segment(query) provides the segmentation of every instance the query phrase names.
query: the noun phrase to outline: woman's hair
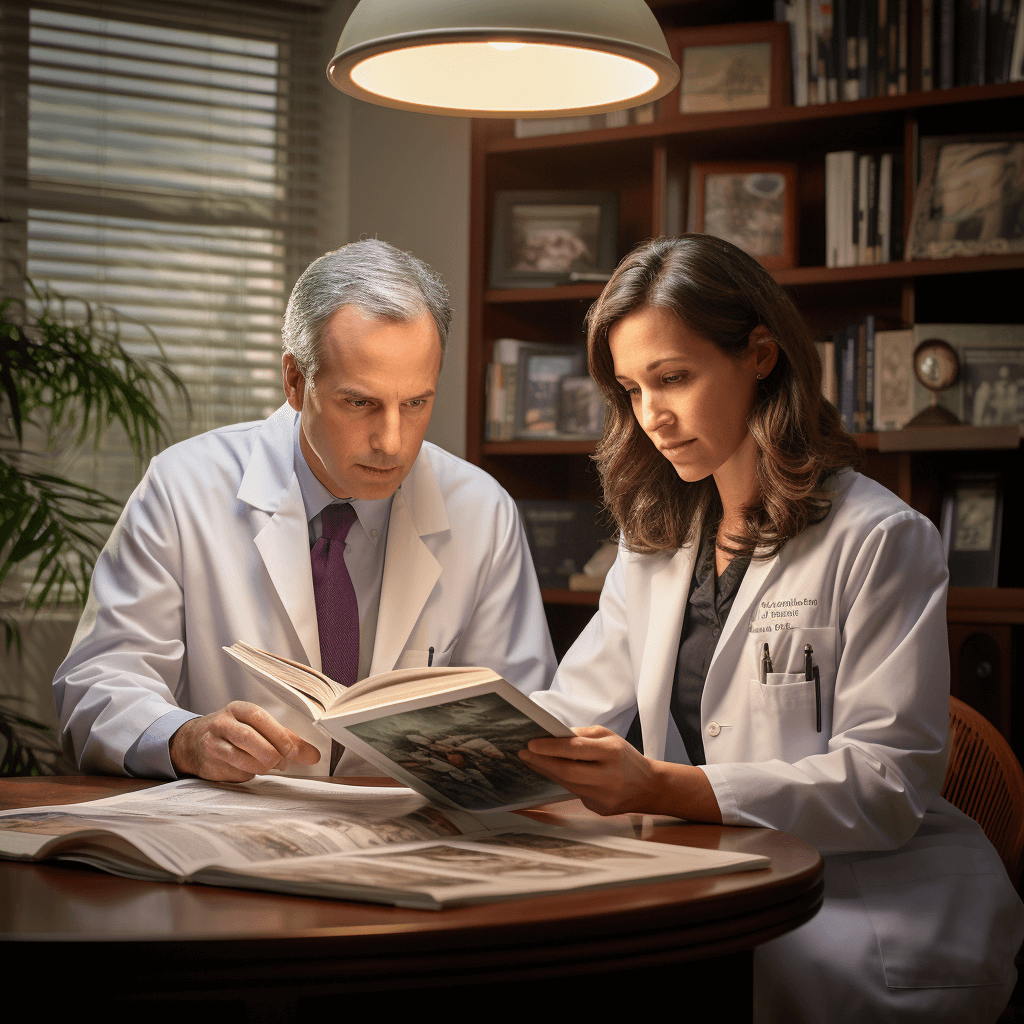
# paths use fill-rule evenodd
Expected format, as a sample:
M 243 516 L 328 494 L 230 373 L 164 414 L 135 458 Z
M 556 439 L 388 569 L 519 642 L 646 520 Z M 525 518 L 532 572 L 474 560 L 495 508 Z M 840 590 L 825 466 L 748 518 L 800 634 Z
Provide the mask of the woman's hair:
M 778 359 L 770 374 L 758 382 L 755 403 L 746 423 L 757 445 L 756 470 L 760 503 L 747 510 L 744 536 L 729 536 L 729 551 L 769 557 L 803 529 L 826 518 L 832 503 L 822 487 L 827 476 L 839 468 L 859 465 L 860 453 L 853 438 L 845 431 L 834 407 L 821 396 L 821 363 L 806 325 L 790 298 L 759 263 L 730 242 L 698 233 L 641 242 L 621 263 L 587 316 L 589 369 L 611 409 L 595 456 L 607 506 L 630 550 L 646 553 L 675 549 L 699 538 L 701 530 L 720 521 L 722 509 L 713 477 L 687 484 L 653 443 L 636 418 L 629 394 L 617 381 L 609 345 L 609 329 L 632 312 L 653 306 L 671 310 L 686 327 L 737 359 L 748 347 L 751 331 L 763 324 L 779 347 Z

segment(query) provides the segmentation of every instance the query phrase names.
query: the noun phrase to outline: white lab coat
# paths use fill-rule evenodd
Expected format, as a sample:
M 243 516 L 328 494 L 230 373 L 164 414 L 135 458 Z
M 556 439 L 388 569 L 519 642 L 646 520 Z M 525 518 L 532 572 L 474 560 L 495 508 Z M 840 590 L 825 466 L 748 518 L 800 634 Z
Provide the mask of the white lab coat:
M 85 772 L 124 774 L 124 754 L 149 726 L 176 705 L 206 715 L 237 699 L 253 700 L 322 751 L 319 766 L 292 766 L 307 775 L 328 772 L 330 737 L 263 689 L 220 648 L 241 640 L 320 669 L 321 663 L 305 511 L 294 467 L 294 412 L 286 404 L 266 421 L 221 428 L 169 448 L 152 460 L 97 562 L 86 607 L 69 655 L 56 674 L 54 686 L 63 744 Z M 427 442 L 392 500 L 371 674 L 426 664 L 433 646 L 433 664 L 488 665 L 527 694 L 549 684 L 555 663 L 535 571 L 514 502 L 489 475 Z
M 945 612 L 947 573 L 941 541 L 933 525 L 878 484 L 847 469 L 834 477 L 834 503 L 827 520 L 802 532 L 771 559 L 750 562 L 708 670 L 701 708 L 706 768 L 726 824 L 766 826 L 790 832 L 814 844 L 826 857 L 826 905 L 809 924 L 758 949 L 755 978 L 759 1020 L 784 1022 L 929 1020 L 992 1021 L 1009 997 L 1016 974 L 1012 960 L 1024 937 L 1024 908 L 980 827 L 939 797 L 947 760 L 949 670 Z M 696 550 L 689 547 L 653 556 L 621 552 L 604 586 L 598 613 L 566 656 L 549 691 L 533 698 L 571 725 L 600 724 L 624 735 L 638 708 L 645 752 L 652 758 L 689 763 L 669 708 L 681 628 Z M 820 677 L 822 729 L 817 733 L 814 683 L 804 681 L 803 648 L 810 642 Z M 760 652 L 767 639 L 775 668 L 765 685 L 759 681 Z

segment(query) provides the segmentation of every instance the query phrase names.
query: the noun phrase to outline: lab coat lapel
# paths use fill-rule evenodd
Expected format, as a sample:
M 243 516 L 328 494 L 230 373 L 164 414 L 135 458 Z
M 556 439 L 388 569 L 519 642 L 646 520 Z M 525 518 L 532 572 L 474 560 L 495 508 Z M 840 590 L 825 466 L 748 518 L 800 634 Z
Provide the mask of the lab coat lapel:
M 294 470 L 294 427 L 296 414 L 286 403 L 265 422 L 258 434 L 237 495 L 239 500 L 270 516 L 255 536 L 254 541 L 274 586 L 312 667 L 320 671 L 321 659 L 309 551 L 308 528 L 299 482 Z
M 421 537 L 449 530 L 450 526 L 441 491 L 426 452 L 422 448 L 413 468 L 394 496 L 390 516 L 380 602 L 373 656 L 370 671 L 372 675 L 393 669 L 441 574 L 441 566 Z
M 293 475 L 291 484 L 277 511 L 254 539 L 269 575 L 305 651 L 311 667 L 321 671 L 321 657 L 309 550 L 308 527 L 298 478 Z
M 664 757 L 672 688 L 674 684 L 676 662 L 682 625 L 697 548 L 691 544 L 680 549 L 668 560 L 656 569 L 650 580 L 650 609 L 640 672 L 637 682 L 637 705 L 640 712 L 644 753 L 655 760 Z

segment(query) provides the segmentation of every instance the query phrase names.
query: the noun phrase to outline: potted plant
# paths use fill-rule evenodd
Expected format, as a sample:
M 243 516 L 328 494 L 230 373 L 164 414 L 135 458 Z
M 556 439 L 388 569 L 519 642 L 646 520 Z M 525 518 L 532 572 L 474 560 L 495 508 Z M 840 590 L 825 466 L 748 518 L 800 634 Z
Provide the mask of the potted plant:
M 0 297 L 0 585 L 11 582 L 13 572 L 20 569 L 22 593 L 17 603 L 0 604 L 0 617 L 6 646 L 21 651 L 21 635 L 12 608 L 38 609 L 67 600 L 84 604 L 94 562 L 120 511 L 120 502 L 96 489 L 71 480 L 52 465 L 58 445 L 99 445 L 109 426 L 120 422 L 137 457 L 147 456 L 168 440 L 168 422 L 161 407 L 170 387 L 187 403 L 184 385 L 169 366 L 157 337 L 146 327 L 158 355 L 152 358 L 133 355 L 122 341 L 122 326 L 128 319 L 104 304 L 69 298 L 27 280 L 26 296 Z M 20 713 L 13 698 L 0 696 L 0 743 L 7 742 L 0 754 L 0 775 L 36 775 L 55 770 L 61 754 L 48 729 Z

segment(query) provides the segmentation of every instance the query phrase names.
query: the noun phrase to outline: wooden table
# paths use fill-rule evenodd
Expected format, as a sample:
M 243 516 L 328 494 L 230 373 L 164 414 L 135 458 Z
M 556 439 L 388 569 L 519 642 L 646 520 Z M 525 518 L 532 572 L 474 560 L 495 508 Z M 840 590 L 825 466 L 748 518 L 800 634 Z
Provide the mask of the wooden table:
M 770 855 L 770 869 L 721 876 L 509 901 L 436 912 L 203 886 L 130 881 L 82 867 L 0 862 L 0 962 L 8 979 L 39 978 L 43 963 L 79 1016 L 92 1000 L 109 1018 L 111 1010 L 133 1012 L 132 1021 L 207 1019 L 313 1021 L 312 1013 L 351 1011 L 353 998 L 365 1012 L 425 1012 L 431 1017 L 489 1016 L 495 1008 L 528 1017 L 536 1009 L 600 1007 L 602 999 L 627 999 L 641 1015 L 653 1012 L 666 997 L 678 1006 L 709 1004 L 716 1021 L 751 1020 L 753 947 L 806 922 L 820 907 L 823 889 L 822 858 L 802 840 L 772 830 L 681 823 L 673 819 L 631 815 L 618 818 L 639 839 Z M 82 801 L 154 785 L 140 780 L 72 777 L 57 779 L 0 780 L 0 809 Z M 524 813 L 553 824 L 591 814 L 576 801 Z M 44 985 L 37 997 L 53 995 Z M 380 780 L 338 780 L 382 784 Z

